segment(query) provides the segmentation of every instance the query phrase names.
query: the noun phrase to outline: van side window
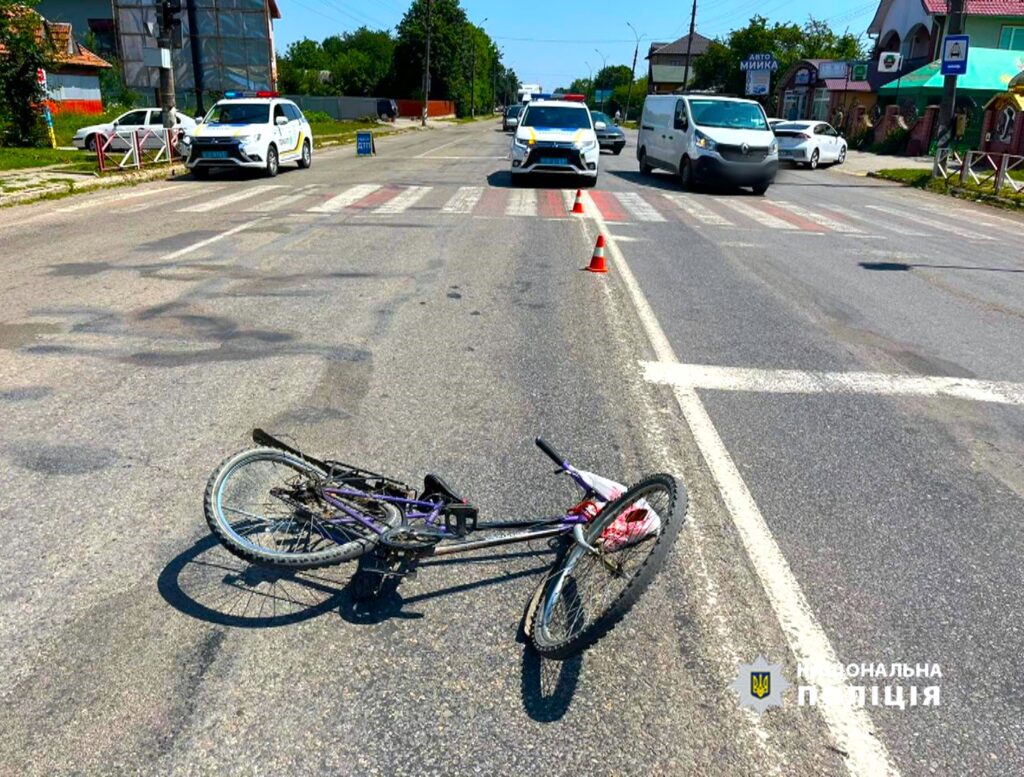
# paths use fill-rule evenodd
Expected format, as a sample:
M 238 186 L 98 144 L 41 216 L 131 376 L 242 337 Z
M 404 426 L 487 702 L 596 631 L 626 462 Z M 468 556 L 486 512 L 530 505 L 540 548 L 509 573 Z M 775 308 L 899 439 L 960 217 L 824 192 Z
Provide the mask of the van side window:
M 684 100 L 677 100 L 675 109 L 673 125 L 677 129 L 685 130 L 688 126 L 687 114 Z

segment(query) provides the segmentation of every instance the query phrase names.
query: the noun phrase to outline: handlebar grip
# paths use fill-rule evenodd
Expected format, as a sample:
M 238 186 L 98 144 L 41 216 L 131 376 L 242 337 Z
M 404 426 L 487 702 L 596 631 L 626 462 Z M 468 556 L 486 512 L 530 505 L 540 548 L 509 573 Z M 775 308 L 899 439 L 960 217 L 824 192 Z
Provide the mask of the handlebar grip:
M 536 445 L 550 458 L 562 468 L 565 464 L 565 458 L 560 455 L 554 448 L 541 437 L 536 437 L 535 440 Z

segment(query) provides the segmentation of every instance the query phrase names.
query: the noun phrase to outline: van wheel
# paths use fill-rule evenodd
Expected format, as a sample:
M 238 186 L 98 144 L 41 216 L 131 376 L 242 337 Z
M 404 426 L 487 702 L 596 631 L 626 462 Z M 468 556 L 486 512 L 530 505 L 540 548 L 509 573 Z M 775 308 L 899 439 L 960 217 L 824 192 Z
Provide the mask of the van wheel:
M 769 188 L 769 183 L 760 183 L 753 186 L 752 190 L 755 195 L 761 196 L 765 194 Z
M 646 150 L 642 148 L 640 151 L 639 162 L 639 169 L 641 174 L 646 176 L 652 173 L 653 169 L 647 162 Z
M 683 157 L 680 163 L 679 174 L 680 185 L 683 190 L 689 190 L 693 188 L 694 183 L 692 165 L 691 160 L 687 157 Z

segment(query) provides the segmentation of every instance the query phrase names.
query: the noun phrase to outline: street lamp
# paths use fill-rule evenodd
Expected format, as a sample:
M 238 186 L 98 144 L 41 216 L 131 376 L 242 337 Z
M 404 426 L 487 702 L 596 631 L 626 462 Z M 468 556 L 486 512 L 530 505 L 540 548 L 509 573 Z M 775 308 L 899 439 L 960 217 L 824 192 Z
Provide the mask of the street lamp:
M 475 119 L 475 85 L 476 63 L 476 46 L 477 38 L 476 31 L 475 28 L 473 32 L 472 57 L 471 90 L 471 117 Z M 477 26 L 481 27 L 488 19 L 486 16 Z
M 430 73 L 431 31 L 431 0 L 427 0 L 426 29 L 426 50 L 423 83 L 423 102 L 421 120 L 421 126 L 426 128 L 429 109 Z
M 638 34 L 636 30 L 631 23 L 626 22 L 627 26 L 632 30 L 636 38 L 636 42 L 631 70 L 631 77 L 627 93 L 627 100 L 624 118 L 628 121 L 629 110 L 631 102 L 631 94 L 635 77 L 635 70 L 638 54 L 639 42 L 643 36 Z
M 607 58 L 602 52 L 595 48 L 595 52 L 599 54 L 602 58 L 603 62 L 602 67 L 602 71 L 599 71 L 599 77 L 601 72 L 604 72 L 606 68 Z M 605 101 L 606 100 L 602 99 L 602 112 L 604 112 Z M 602 96 L 604 97 L 604 93 Z

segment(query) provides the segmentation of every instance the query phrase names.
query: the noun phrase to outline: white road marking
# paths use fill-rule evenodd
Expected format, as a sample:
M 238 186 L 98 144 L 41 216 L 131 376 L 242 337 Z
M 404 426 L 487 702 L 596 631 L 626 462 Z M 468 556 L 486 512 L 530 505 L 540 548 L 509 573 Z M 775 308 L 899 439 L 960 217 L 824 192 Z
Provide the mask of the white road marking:
M 926 225 L 967 239 L 988 241 L 994 239 L 992 236 L 972 231 L 947 222 L 939 221 L 922 216 L 916 213 L 905 211 L 889 206 L 867 205 L 864 207 L 905 218 L 911 221 Z
M 536 190 L 532 189 L 524 189 L 522 190 L 512 190 L 506 209 L 506 215 L 511 216 L 532 216 L 536 214 L 537 210 L 537 203 Z
M 248 222 L 244 223 L 224 232 L 191 245 L 161 257 L 161 261 L 170 261 L 200 249 L 211 244 L 238 233 L 266 220 L 269 217 L 261 217 Z
M 788 230 L 797 230 L 796 226 L 782 219 L 776 217 L 734 197 L 730 198 L 716 197 L 715 202 L 726 206 L 768 228 Z
M 448 142 L 429 150 L 422 153 L 416 156 L 415 158 L 425 158 L 431 155 L 435 152 L 459 142 L 464 139 L 460 138 L 456 139 Z
M 246 212 L 271 212 L 279 210 L 294 204 L 306 198 L 317 189 L 322 188 L 325 184 L 314 184 L 302 187 L 293 194 L 284 194 L 261 203 L 257 203 L 251 207 L 246 209 Z
M 901 224 L 879 218 L 873 214 L 869 217 L 858 214 L 851 208 L 843 211 L 839 211 L 832 209 L 827 209 L 831 212 L 861 222 L 871 225 L 873 227 L 882 227 L 904 236 L 917 237 L 923 237 L 929 235 L 927 233 L 911 229 Z
M 181 190 L 181 184 L 154 188 L 141 187 L 133 191 L 124 191 L 107 196 L 91 198 L 87 201 L 57 208 L 55 212 L 64 213 L 75 212 L 84 209 L 135 198 L 152 196 L 162 193 Z
M 399 214 L 404 212 L 418 201 L 430 191 L 434 187 L 426 186 L 411 186 L 406 188 L 394 198 L 375 209 L 373 213 L 377 215 Z
M 859 394 L 895 396 L 945 397 L 1000 404 L 1024 405 L 1024 383 L 939 376 L 924 376 L 861 372 L 817 372 L 794 370 L 772 370 L 691 364 L 644 362 L 646 379 L 652 382 L 697 389 L 765 393 L 798 394 Z
M 307 212 L 318 213 L 336 213 L 366 197 L 379 189 L 381 185 L 371 184 L 358 184 L 319 205 L 308 209 Z
M 262 195 L 276 189 L 284 188 L 284 185 L 271 184 L 251 187 L 211 200 L 207 200 L 185 208 L 179 209 L 178 213 L 202 213 L 211 211 L 243 200 Z
M 438 156 L 422 157 L 435 160 L 508 160 L 508 155 L 494 156 Z
M 200 195 L 205 196 L 222 189 L 222 186 L 210 186 L 205 184 L 201 187 L 183 186 L 172 187 L 177 191 L 162 195 L 158 200 L 151 200 L 132 205 L 116 208 L 116 214 L 128 214 L 141 212 L 151 208 L 164 206 L 175 201 L 195 198 Z
M 638 193 L 632 192 L 613 192 L 613 194 L 626 209 L 639 221 L 652 222 L 664 222 L 665 218 L 649 203 L 641 197 Z
M 458 190 L 441 209 L 443 213 L 470 213 L 483 194 L 483 187 L 471 186 L 462 186 Z
M 673 385 L 672 389 L 683 415 L 710 470 L 750 561 L 764 589 L 797 662 L 812 666 L 839 665 L 839 658 L 809 604 L 750 492 L 694 388 Z M 845 764 L 851 775 L 869 777 L 900 774 L 885 746 L 877 737 L 870 717 L 865 709 L 854 705 L 828 704 L 817 706 L 836 744 L 846 755 Z M 614 240 L 606 242 L 613 272 L 618 272 L 626 287 L 657 359 L 670 364 L 678 363 L 675 353 L 629 266 Z M 823 690 L 837 699 L 851 698 L 845 678 L 833 675 L 819 678 L 819 699 Z M 599 213 L 592 218 L 601 233 L 608 234 L 607 226 Z
M 664 193 L 664 197 L 681 209 L 689 216 L 704 224 L 719 226 L 732 226 L 732 222 L 698 202 L 692 197 L 685 195 L 673 193 Z
M 839 233 L 856 234 L 863 234 L 863 230 L 855 226 L 837 220 L 820 211 L 812 211 L 789 201 L 771 201 L 775 204 L 789 211 L 798 216 Z

